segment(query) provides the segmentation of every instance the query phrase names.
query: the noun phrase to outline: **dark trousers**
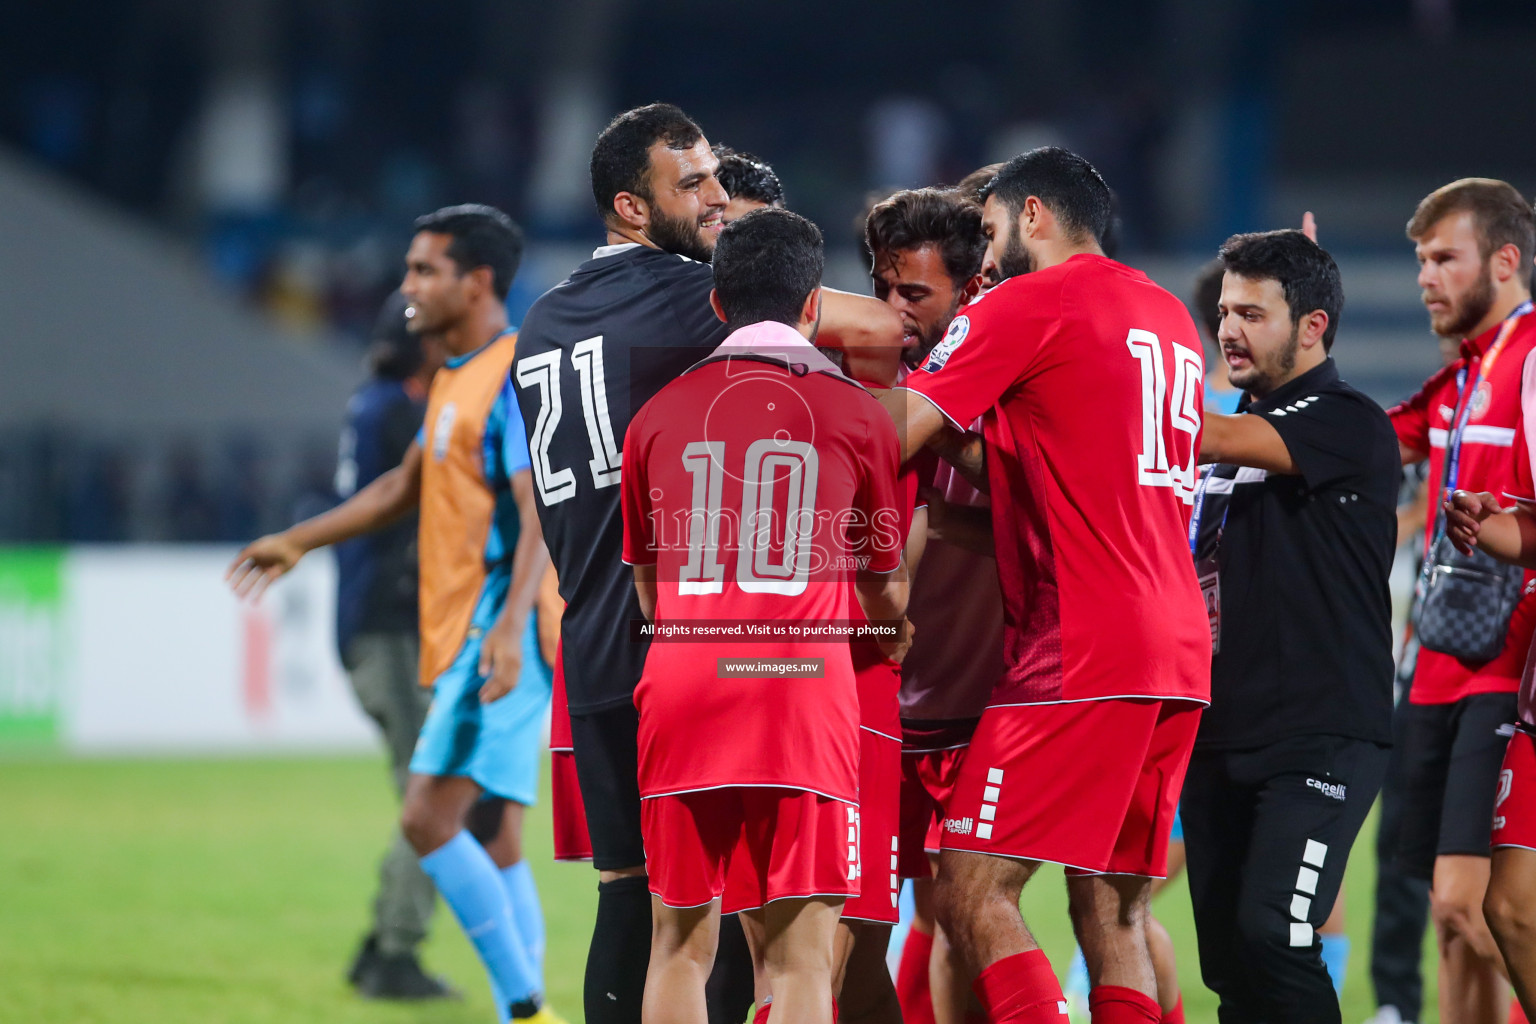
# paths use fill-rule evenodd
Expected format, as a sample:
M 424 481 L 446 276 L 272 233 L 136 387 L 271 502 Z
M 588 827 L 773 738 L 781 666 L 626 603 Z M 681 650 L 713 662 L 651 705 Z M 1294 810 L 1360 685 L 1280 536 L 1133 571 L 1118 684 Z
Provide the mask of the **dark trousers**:
M 409 762 L 428 707 L 430 692 L 418 684 L 419 642 L 415 633 L 365 633 L 352 639 L 345 654 L 349 677 L 361 707 L 378 724 L 386 744 L 397 794 L 403 794 L 409 772 Z M 425 938 L 436 899 L 436 888 L 420 867 L 418 855 L 396 828 L 395 836 L 380 866 L 380 882 L 374 901 L 371 933 L 385 955 L 412 954 Z
M 1382 783 L 1388 749 L 1366 741 L 1326 736 L 1307 736 L 1281 740 L 1261 748 L 1237 751 L 1195 751 L 1186 777 L 1182 806 L 1189 879 L 1203 980 L 1220 998 L 1220 1024 L 1339 1024 L 1340 1012 L 1333 985 L 1322 962 L 1316 929 L 1327 920 L 1342 882 L 1350 849 Z
M 1420 969 L 1422 945 L 1429 914 L 1429 883 L 1403 872 L 1397 864 L 1393 837 L 1398 834 L 1405 809 L 1401 759 L 1403 722 L 1402 707 L 1406 702 L 1408 689 L 1404 687 L 1393 718 L 1394 743 L 1381 793 L 1381 808 L 1376 844 L 1377 872 L 1370 967 L 1377 1006 L 1395 1006 L 1404 1020 L 1417 1021 L 1422 1016 L 1423 982 Z

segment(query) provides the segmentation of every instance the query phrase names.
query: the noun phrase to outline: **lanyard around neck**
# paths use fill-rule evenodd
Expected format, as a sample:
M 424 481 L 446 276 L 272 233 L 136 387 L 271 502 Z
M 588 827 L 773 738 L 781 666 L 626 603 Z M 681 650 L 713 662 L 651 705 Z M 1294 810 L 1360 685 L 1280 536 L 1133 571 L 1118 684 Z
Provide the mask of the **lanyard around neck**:
M 1464 365 L 1457 372 L 1458 398 L 1457 405 L 1458 413 L 1453 431 L 1447 440 L 1446 467 L 1442 485 L 1442 501 L 1447 500 L 1456 487 L 1459 479 L 1459 465 L 1463 437 L 1470 420 L 1475 397 L 1483 381 L 1490 378 L 1494 366 L 1520 318 L 1532 311 L 1532 302 L 1528 300 L 1515 309 L 1503 322 L 1495 339 L 1479 362 L 1477 372 L 1468 388 L 1468 367 Z
M 1209 482 L 1214 476 L 1216 465 L 1210 465 L 1203 470 L 1195 488 L 1194 501 L 1189 525 L 1188 538 L 1192 557 L 1196 556 L 1201 523 L 1203 518 L 1209 487 Z M 1224 529 L 1230 506 L 1230 499 L 1223 513 L 1221 523 L 1218 528 L 1218 546 L 1220 535 Z

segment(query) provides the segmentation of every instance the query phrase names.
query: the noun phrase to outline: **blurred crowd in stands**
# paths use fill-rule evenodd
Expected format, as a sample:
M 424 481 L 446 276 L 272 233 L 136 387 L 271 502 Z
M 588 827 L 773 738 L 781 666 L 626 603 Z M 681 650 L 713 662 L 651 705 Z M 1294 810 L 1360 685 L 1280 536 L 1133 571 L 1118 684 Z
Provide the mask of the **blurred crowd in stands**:
M 591 139 L 616 109 L 661 98 L 682 102 L 716 140 L 762 154 L 781 174 L 790 206 L 822 225 L 833 251 L 851 252 L 852 225 L 871 192 L 953 181 L 975 166 L 1043 144 L 1066 144 L 1093 160 L 1118 190 L 1125 257 L 1209 251 L 1230 232 L 1275 224 L 1277 182 L 1318 171 L 1316 130 L 1337 112 L 1337 95 L 1358 96 L 1360 109 L 1420 109 L 1415 77 L 1378 71 L 1411 64 L 1417 46 L 1461 41 L 1459 63 L 1425 88 L 1452 104 L 1488 91 L 1478 74 L 1500 66 L 1477 47 L 1536 27 L 1529 0 L 1441 0 L 1232 4 L 1219 0 L 1045 0 L 1029 5 L 983 0 L 968 23 L 988 30 L 926 31 L 942 21 L 923 0 L 889 0 L 878 18 L 825 20 L 822 4 L 791 0 L 770 20 L 748 9 L 702 20 L 687 0 L 582 0 L 566 4 L 487 0 L 427 8 L 394 0 L 242 0 L 60 0 L 27 8 L 0 38 L 0 148 L 169 234 L 200 254 L 210 279 L 300 335 L 360 357 L 381 298 L 398 284 L 413 217 L 446 203 L 474 200 L 507 209 L 528 230 L 531 256 L 508 301 L 512 322 L 573 264 L 566 256 L 600 238 L 584 169 Z M 236 540 L 288 524 L 300 503 L 330 495 L 333 437 L 92 438 L 49 423 L 0 432 L 0 541 Z M 1382 222 L 1329 221 L 1335 245 L 1403 250 L 1397 201 Z M 1344 127 L 1329 138 L 1327 168 L 1377 172 L 1379 140 Z M 919 76 L 904 71 L 915 25 L 922 31 Z M 1498 132 L 1499 146 L 1517 158 L 1536 142 Z M 1328 210 L 1328 191 L 1307 178 L 1306 203 Z M 1360 60 L 1329 60 L 1319 44 L 1344 45 Z M 680 58 L 665 42 L 730 60 Z M 1021 64 L 1020 40 L 1051 39 Z M 1466 138 L 1493 136 L 1464 125 Z
M 229 542 L 279 529 L 334 503 L 335 438 L 321 435 L 294 445 L 275 446 L 260 437 L 234 435 L 208 443 L 192 437 L 109 441 L 85 439 L 66 429 L 40 428 L 0 435 L 0 542 Z

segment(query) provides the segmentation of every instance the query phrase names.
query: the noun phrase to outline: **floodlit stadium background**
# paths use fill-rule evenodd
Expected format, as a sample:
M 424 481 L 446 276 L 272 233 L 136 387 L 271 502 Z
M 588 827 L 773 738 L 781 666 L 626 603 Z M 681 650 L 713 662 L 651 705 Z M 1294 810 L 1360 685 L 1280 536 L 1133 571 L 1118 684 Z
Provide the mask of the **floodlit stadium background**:
M 1093 159 L 1119 194 L 1126 259 L 1178 294 L 1228 233 L 1292 225 L 1310 208 L 1342 268 L 1347 298 L 1336 357 L 1347 377 L 1386 404 L 1410 391 L 1438 364 L 1402 228 L 1419 196 L 1456 176 L 1496 176 L 1536 192 L 1536 134 L 1528 130 L 1536 9 L 1528 0 L 1021 0 L 957 5 L 891 0 L 878 4 L 473 0 L 55 0 L 10 11 L 0 35 L 0 911 L 0 1018 L 46 1022 L 474 1021 L 491 1019 L 479 967 L 445 911 L 424 957 L 470 993 L 468 1003 L 408 1008 L 356 1001 L 340 977 L 360 929 L 394 808 L 372 731 L 357 710 L 333 654 L 332 562 L 317 553 L 255 609 L 237 605 L 220 580 L 234 546 L 330 502 L 336 432 L 379 301 L 397 282 L 412 217 L 452 201 L 500 204 L 529 229 L 531 246 L 509 301 L 513 320 L 601 239 L 584 172 L 592 139 L 611 113 L 656 98 L 681 103 L 712 139 L 765 157 L 783 177 L 790 204 L 822 225 L 832 249 L 829 283 L 864 289 L 853 226 L 868 194 L 946 181 L 1035 145 L 1060 141 Z M 530 816 L 530 848 L 549 917 L 552 1004 L 576 1021 L 594 881 L 587 868 L 550 865 L 547 807 Z M 1369 1014 L 1370 827 L 1357 845 L 1345 893 L 1354 951 L 1344 1018 Z M 1178 943 L 1191 1020 L 1214 1020 L 1213 1001 L 1199 983 L 1186 899 L 1178 888 L 1158 904 Z M 1026 913 L 1062 969 L 1070 943 L 1059 886 L 1033 885 Z

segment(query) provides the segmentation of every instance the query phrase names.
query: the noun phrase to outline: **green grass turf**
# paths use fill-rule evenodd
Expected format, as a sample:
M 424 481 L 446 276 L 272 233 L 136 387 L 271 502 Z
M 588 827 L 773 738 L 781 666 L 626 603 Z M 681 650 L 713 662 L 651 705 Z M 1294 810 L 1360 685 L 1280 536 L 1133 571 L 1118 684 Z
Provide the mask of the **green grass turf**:
M 377 862 L 393 829 L 394 802 L 381 761 L 354 759 L 164 761 L 31 759 L 0 762 L 0 1019 L 35 1024 L 286 1024 L 290 1022 L 409 1024 L 484 1024 L 495 1019 L 483 973 L 457 925 L 441 904 L 423 956 L 430 969 L 446 974 L 467 994 L 464 1002 L 416 1004 L 372 1003 L 356 998 L 341 978 L 367 921 Z M 526 847 L 543 895 L 548 931 L 548 975 L 550 1004 L 573 1022 L 581 1021 L 581 978 L 595 902 L 595 875 L 587 865 L 552 864 L 547 804 L 529 814 Z M 1344 1003 L 1345 1024 L 1359 1024 L 1372 1010 L 1367 964 L 1373 858 L 1362 854 L 1350 864 L 1347 887 L 1348 924 L 1354 945 Z M 1154 905 L 1177 945 L 1190 1022 L 1215 1021 L 1215 1000 L 1199 983 L 1186 889 L 1178 883 Z M 1053 962 L 1063 972 L 1072 948 L 1060 871 L 1045 868 L 1026 891 L 1024 912 Z M 1427 1021 L 1433 1022 L 1433 963 L 1426 958 Z

